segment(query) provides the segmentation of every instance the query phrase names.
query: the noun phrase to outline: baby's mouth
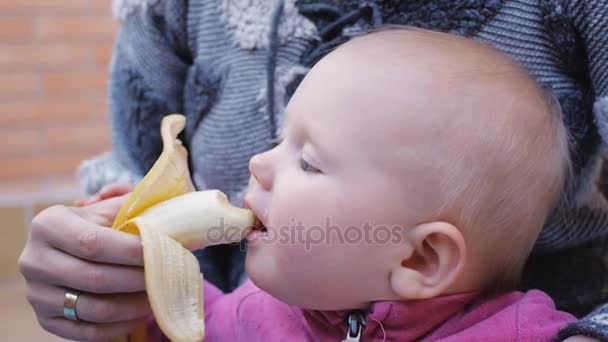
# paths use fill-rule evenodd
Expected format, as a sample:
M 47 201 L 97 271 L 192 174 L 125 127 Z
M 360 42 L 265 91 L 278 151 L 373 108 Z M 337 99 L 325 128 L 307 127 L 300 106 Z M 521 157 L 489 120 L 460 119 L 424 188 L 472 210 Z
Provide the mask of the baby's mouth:
M 260 239 L 263 238 L 268 235 L 268 230 L 267 228 L 260 219 L 256 217 L 256 219 L 255 223 L 252 227 L 252 228 L 248 233 L 246 237 L 249 243 L 250 242 L 255 241 Z
M 250 201 L 250 197 L 246 196 L 244 202 L 244 207 L 252 211 L 255 217 L 255 221 L 253 225 L 249 231 L 247 231 L 246 239 L 250 242 L 260 239 L 268 235 L 268 230 L 266 226 L 262 220 L 258 210 L 254 207 Z
M 257 216 L 254 224 L 252 228 L 252 232 L 253 231 L 267 232 L 267 228 L 264 224 Z

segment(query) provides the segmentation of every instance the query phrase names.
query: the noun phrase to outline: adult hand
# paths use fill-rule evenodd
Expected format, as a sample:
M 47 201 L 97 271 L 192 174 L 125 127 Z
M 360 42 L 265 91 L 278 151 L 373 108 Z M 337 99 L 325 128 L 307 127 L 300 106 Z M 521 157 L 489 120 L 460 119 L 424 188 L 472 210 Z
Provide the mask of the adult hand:
M 71 340 L 106 340 L 128 332 L 149 315 L 150 309 L 145 292 L 142 245 L 138 237 L 110 229 L 112 223 L 126 196 L 122 196 L 99 202 L 86 207 L 55 206 L 43 211 L 33 219 L 28 239 L 19 260 L 20 271 L 26 279 L 27 297 L 41 326 L 49 332 Z M 63 307 L 66 292 L 80 293 L 76 305 L 77 322 L 64 317 Z
M 95 194 L 89 198 L 75 201 L 75 205 L 80 207 L 90 205 L 101 201 L 109 198 L 121 196 L 128 193 L 132 191 L 134 187 L 128 183 L 118 182 L 116 183 L 112 183 L 105 186 Z

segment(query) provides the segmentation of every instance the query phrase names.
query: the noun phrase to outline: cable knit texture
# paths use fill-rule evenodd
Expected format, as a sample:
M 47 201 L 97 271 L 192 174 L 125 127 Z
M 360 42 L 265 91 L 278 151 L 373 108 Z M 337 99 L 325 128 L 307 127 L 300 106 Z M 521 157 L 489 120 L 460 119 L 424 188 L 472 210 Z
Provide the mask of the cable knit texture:
M 98 168 L 90 161 L 80 174 L 89 193 L 114 180 L 102 169 L 116 164 L 107 162 L 109 157 L 131 176 L 116 176 L 138 179 L 149 169 L 162 149 L 158 130 L 161 117 L 172 112 L 182 112 L 187 116 L 188 126 L 183 138 L 190 151 L 190 165 L 195 184 L 199 189 L 214 188 L 224 191 L 235 204 L 240 204 L 249 175 L 248 164 L 250 157 L 271 147 L 281 123 L 286 102 L 306 70 L 332 48 L 358 34 L 385 24 L 403 24 L 459 34 L 487 43 L 511 55 L 532 73 L 542 85 L 552 89 L 561 104 L 571 140 L 569 145 L 575 171 L 569 182 L 570 193 L 569 206 L 551 217 L 538 241 L 531 264 L 547 276 L 538 279 L 539 272 L 528 272 L 525 284 L 549 284 L 547 290 L 562 308 L 576 311 L 590 308 L 606 299 L 606 267 L 608 261 L 602 248 L 608 236 L 608 216 L 605 208 L 589 207 L 588 202 L 596 193 L 595 179 L 599 172 L 601 148 L 608 140 L 608 0 L 418 0 L 406 1 L 392 0 L 344 1 L 322 0 L 121 0 L 114 3 L 115 13 L 123 20 L 111 68 L 110 99 L 113 155 L 100 158 Z M 209 256 L 202 267 L 217 276 L 214 283 L 225 290 L 233 289 L 242 277 L 242 254 L 234 246 L 231 253 L 217 257 Z M 590 286 L 583 284 L 575 290 L 585 294 L 584 304 L 563 294 L 571 293 L 561 278 L 564 273 L 573 278 L 588 279 L 590 274 L 599 279 Z M 595 262 L 556 264 L 550 258 L 564 253 Z M 600 334 L 608 340 L 608 328 Z

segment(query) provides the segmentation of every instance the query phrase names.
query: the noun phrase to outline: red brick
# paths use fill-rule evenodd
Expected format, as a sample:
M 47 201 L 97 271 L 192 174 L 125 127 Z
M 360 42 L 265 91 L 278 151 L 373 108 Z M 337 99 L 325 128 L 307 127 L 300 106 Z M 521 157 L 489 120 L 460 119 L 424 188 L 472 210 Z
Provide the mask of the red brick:
M 64 192 L 74 193 L 74 190 L 79 190 L 79 183 L 77 178 L 74 173 L 69 173 L 66 175 L 53 175 L 46 177 L 47 185 L 47 189 L 56 191 L 57 192 Z M 89 156 L 85 156 L 85 159 L 89 159 L 94 157 L 94 154 Z M 49 180 L 51 183 L 53 184 L 49 184 Z
M 97 44 L 95 51 L 95 60 L 97 65 L 100 66 L 105 66 L 105 67 L 109 66 L 109 65 L 111 61 L 113 49 L 113 44 L 111 43 L 100 43 L 102 44 Z
M 91 71 L 76 71 L 54 72 L 47 72 L 42 76 L 43 80 L 44 88 L 47 92 L 47 94 L 53 96 L 61 94 L 66 95 L 85 94 L 93 94 L 102 95 L 107 92 L 107 82 L 108 72 L 107 68 L 102 68 Z
M 0 127 L 13 126 L 20 126 L 54 124 L 78 121 L 85 121 L 99 116 L 98 113 L 107 111 L 107 106 L 103 98 L 67 98 L 50 100 L 42 99 L 31 99 L 16 101 L 6 101 L 0 107 Z
M 33 34 L 33 23 L 31 18 L 27 17 L 3 17 L 0 21 L 0 41 L 4 43 L 8 41 L 28 41 L 32 38 Z
M 54 127 L 50 127 L 46 129 L 46 145 L 50 151 L 63 151 L 92 148 L 97 149 L 101 148 L 109 149 L 111 144 L 109 128 L 107 122 L 89 122 L 70 125 L 62 125 Z
M 0 59 L 0 143 L 0 159 L 2 163 L 0 170 L 0 187 L 10 185 L 20 193 L 26 190 L 29 184 L 35 184 L 35 189 L 43 187 L 46 194 L 64 179 L 73 180 L 76 169 L 82 160 L 90 158 L 110 148 L 106 101 L 108 68 L 111 57 L 112 46 L 119 23 L 110 17 L 111 0 L 0 0 Z M 0 188 L 0 194 L 5 194 L 4 188 Z
M 27 156 L 21 156 L 7 157 L 3 158 L 2 168 L 0 168 L 0 183 L 5 181 L 16 180 L 34 177 L 48 177 L 54 175 L 67 175 L 74 174 L 82 160 L 89 158 L 104 150 L 102 149 L 82 151 L 75 151 L 71 153 L 58 154 L 58 153 L 40 155 L 34 158 Z
M 46 16 L 37 18 L 37 27 L 38 39 L 41 41 L 71 41 L 76 40 L 80 41 L 101 40 L 112 41 L 117 31 L 119 24 L 117 20 L 107 16 Z
M 23 69 L 30 70 L 36 68 L 76 68 L 80 66 L 92 65 L 98 53 L 98 49 L 95 45 L 89 44 L 64 44 L 45 43 L 41 44 L 10 44 L 0 45 L 0 70 L 8 70 Z
M 0 83 L 0 99 L 4 100 L 7 99 L 12 99 L 16 97 L 34 97 L 39 95 L 41 91 L 41 81 L 37 74 L 30 72 L 17 72 L 13 73 L 4 73 L 1 75 L 2 79 Z
M 12 199 L 17 196 L 21 196 L 30 197 L 35 194 L 43 193 L 44 189 L 44 183 L 42 178 L 36 177 L 31 177 L 27 178 L 22 178 L 17 180 L 13 179 L 4 179 L 0 178 L 0 200 L 8 198 Z
M 104 13 L 111 14 L 112 0 L 89 0 L 93 9 L 98 12 L 95 13 Z
M 7 208 L 0 208 L 0 219 L 5 230 L 3 232 L 3 237 L 0 241 L 0 284 L 4 285 L 8 279 L 13 279 L 19 274 L 18 269 L 17 262 L 23 248 L 27 235 L 27 231 L 24 208 L 15 206 Z M 5 332 L 3 328 L 3 336 L 6 337 Z M 2 321 L 6 323 L 6 318 Z M 6 310 L 3 306 L 3 311 Z
M 40 129 L 32 127 L 18 128 L 6 126 L 2 126 L 0 130 L 0 158 L 3 159 L 8 156 L 21 155 L 33 155 L 41 150 L 41 138 Z
M 89 6 L 88 2 L 91 0 L 2 0 L 0 3 L 0 12 L 5 15 L 10 14 L 28 14 L 44 12 L 45 13 L 51 12 L 72 13 L 84 13 L 88 12 Z

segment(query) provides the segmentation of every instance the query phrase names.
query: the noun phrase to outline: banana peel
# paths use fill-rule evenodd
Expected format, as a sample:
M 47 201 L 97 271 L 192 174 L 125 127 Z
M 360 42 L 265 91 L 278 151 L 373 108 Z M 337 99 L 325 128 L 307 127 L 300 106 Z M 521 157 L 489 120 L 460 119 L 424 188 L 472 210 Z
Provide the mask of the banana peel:
M 161 124 L 161 133 L 163 144 L 163 151 L 149 172 L 136 187 L 119 212 L 112 227 L 125 232 L 141 236 L 143 247 L 146 290 L 151 307 L 157 323 L 165 335 L 173 341 L 202 341 L 205 332 L 203 307 L 202 278 L 197 260 L 190 251 L 211 245 L 237 242 L 243 239 L 248 230 L 255 222 L 255 216 L 250 210 L 233 207 L 223 193 L 216 190 L 196 191 L 191 181 L 187 159 L 187 152 L 177 136 L 185 127 L 185 119 L 183 115 L 173 114 L 164 118 Z M 146 340 L 145 327 L 140 327 L 129 336 L 129 341 Z
M 165 117 L 161 123 L 161 136 L 163 144 L 163 151 L 153 166 L 145 176 L 135 188 L 131 195 L 123 205 L 116 217 L 112 227 L 117 229 L 128 220 L 138 215 L 148 208 L 165 200 L 188 192 L 195 191 L 195 187 L 192 183 L 188 166 L 188 153 L 177 136 L 185 126 L 185 116 L 177 114 L 173 114 Z

